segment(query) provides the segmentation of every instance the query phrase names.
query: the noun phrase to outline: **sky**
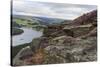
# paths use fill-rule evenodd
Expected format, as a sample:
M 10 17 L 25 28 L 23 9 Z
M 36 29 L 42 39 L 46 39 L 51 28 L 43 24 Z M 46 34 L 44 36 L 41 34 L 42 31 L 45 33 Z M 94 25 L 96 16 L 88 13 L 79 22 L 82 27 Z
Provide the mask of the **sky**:
M 43 2 L 39 2 L 27 0 L 13 0 L 12 5 L 13 5 L 12 14 L 15 15 L 23 15 L 34 16 L 47 17 L 56 18 L 65 19 L 72 20 L 83 14 L 91 11 L 97 9 L 97 6 L 95 5 L 84 5 L 74 4 L 60 3 L 55 3 Z

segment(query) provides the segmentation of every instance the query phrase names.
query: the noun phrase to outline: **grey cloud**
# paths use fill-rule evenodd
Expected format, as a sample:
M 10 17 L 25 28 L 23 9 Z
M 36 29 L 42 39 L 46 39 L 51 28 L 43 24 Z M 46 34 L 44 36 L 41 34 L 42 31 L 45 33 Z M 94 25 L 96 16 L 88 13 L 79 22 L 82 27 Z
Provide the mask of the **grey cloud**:
M 18 14 L 22 14 L 20 13 L 25 14 L 26 12 L 26 15 L 30 14 L 31 15 L 44 16 L 53 17 L 65 19 L 73 19 L 78 16 L 79 16 L 84 13 L 88 12 L 97 8 L 97 6 L 93 5 L 82 5 L 72 4 L 58 3 L 52 3 L 40 2 L 36 2 L 25 0 L 17 0 L 19 1 L 15 0 L 14 1 L 13 8 L 13 12 L 17 13 Z

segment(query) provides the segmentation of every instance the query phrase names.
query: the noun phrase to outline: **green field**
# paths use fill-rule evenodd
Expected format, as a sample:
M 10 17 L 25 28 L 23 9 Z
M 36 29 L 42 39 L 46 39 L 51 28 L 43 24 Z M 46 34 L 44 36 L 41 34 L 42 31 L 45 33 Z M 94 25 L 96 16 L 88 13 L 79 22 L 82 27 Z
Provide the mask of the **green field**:
M 35 20 L 33 21 L 34 20 L 22 19 L 16 19 L 16 23 L 18 23 L 20 25 L 28 27 L 33 27 L 33 25 L 39 25 L 39 22 Z

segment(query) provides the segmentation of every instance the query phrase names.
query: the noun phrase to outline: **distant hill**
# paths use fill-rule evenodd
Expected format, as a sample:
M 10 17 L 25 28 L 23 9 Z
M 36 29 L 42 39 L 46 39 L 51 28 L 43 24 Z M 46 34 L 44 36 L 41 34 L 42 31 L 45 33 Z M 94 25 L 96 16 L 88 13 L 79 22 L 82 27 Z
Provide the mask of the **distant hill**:
M 41 17 L 33 17 L 33 20 L 35 18 L 39 20 L 42 24 L 51 24 L 56 23 L 60 23 L 66 20 L 63 19 L 53 18 Z
M 45 25 L 54 24 L 59 23 L 57 24 L 64 22 L 65 21 L 69 21 L 71 20 L 67 20 L 55 18 L 42 17 L 31 16 L 19 15 L 13 15 L 13 18 L 18 18 L 29 19 L 35 21 L 33 20 L 40 22 L 40 24 Z

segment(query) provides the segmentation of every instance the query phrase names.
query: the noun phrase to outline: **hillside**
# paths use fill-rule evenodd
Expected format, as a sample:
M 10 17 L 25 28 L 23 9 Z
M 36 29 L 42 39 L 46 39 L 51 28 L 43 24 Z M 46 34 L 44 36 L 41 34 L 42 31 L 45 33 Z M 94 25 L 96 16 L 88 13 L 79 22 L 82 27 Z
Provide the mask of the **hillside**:
M 56 18 L 44 17 L 40 17 L 32 16 L 20 15 L 14 15 L 13 18 L 15 18 L 20 19 L 20 18 L 24 19 L 28 19 L 32 20 L 37 21 L 44 25 L 47 25 L 55 23 L 60 23 L 64 21 L 69 21 L 71 20 L 61 19 Z
M 72 23 L 77 25 L 86 24 L 97 22 L 96 18 L 97 20 L 97 10 L 95 10 L 89 13 L 84 14 L 81 16 L 73 20 Z
M 53 64 L 64 63 L 79 62 L 83 62 L 96 61 L 97 59 L 97 10 L 93 10 L 95 11 L 92 11 L 81 16 L 77 18 L 72 21 L 70 22 L 72 23 L 66 23 L 66 21 L 65 20 L 63 24 L 49 25 L 47 27 L 44 31 L 44 35 L 41 37 L 33 40 L 30 45 L 25 47 L 26 48 L 21 49 L 14 58 L 13 61 L 13 65 L 30 65 L 35 64 L 33 65 L 40 64 Z

